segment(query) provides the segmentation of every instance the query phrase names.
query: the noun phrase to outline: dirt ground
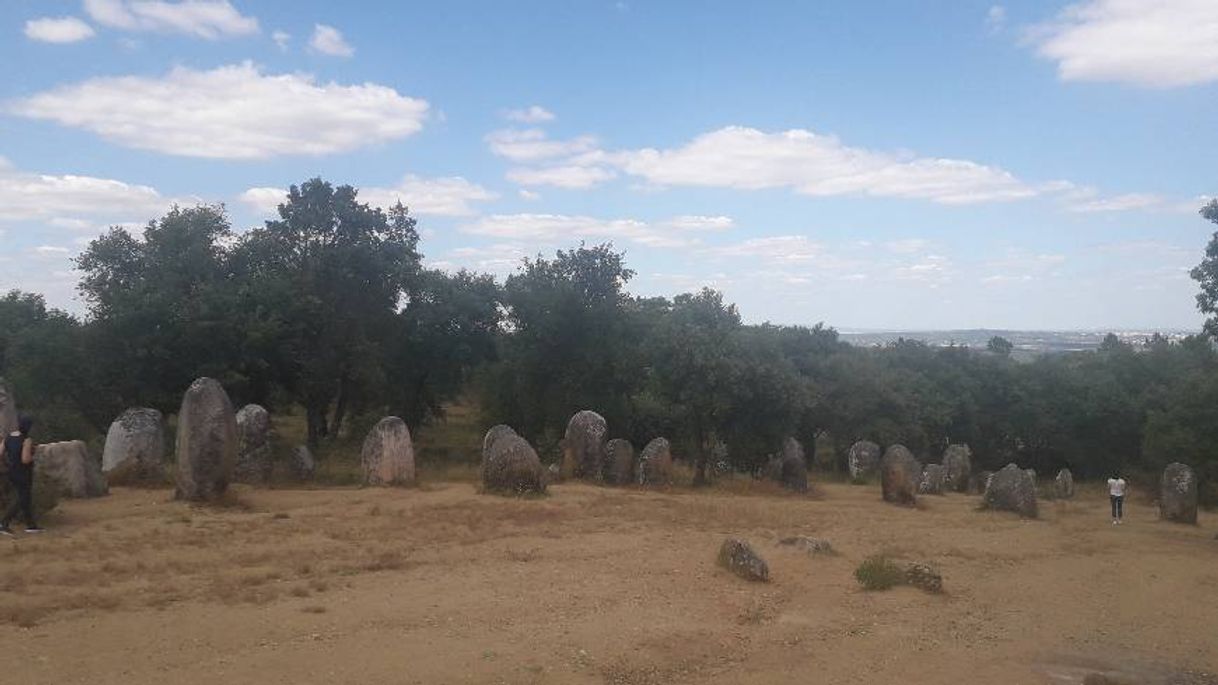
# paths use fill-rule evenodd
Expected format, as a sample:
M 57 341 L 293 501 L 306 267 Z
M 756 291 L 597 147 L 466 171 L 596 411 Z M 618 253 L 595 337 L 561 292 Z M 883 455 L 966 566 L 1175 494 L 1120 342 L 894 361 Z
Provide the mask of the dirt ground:
M 817 497 L 682 491 L 664 493 L 559 484 L 543 499 L 514 499 L 479 495 L 468 483 L 439 483 L 419 489 L 236 490 L 236 505 L 208 510 L 170 501 L 170 491 L 117 489 L 103 500 L 64 502 L 43 536 L 0 541 L 0 669 L 4 683 L 625 683 L 1080 683 L 1087 672 L 1108 671 L 1120 682 L 1168 682 L 1171 671 L 1218 671 L 1218 518 L 1204 514 L 1198 527 L 1162 523 L 1149 503 L 1129 502 L 1126 526 L 1111 527 L 1102 497 L 1043 503 L 1039 522 L 976 510 L 976 496 L 926 497 L 919 511 L 883 504 L 876 486 L 822 485 Z M 946 592 L 934 596 L 906 586 L 885 592 L 863 592 L 852 575 L 860 560 L 879 552 L 940 567 Z M 749 583 L 715 566 L 717 549 L 726 535 L 744 536 L 769 560 L 771 583 Z M 814 556 L 776 543 L 789 534 L 829 538 L 838 554 Z M 1211 682 L 1196 673 L 1170 682 Z

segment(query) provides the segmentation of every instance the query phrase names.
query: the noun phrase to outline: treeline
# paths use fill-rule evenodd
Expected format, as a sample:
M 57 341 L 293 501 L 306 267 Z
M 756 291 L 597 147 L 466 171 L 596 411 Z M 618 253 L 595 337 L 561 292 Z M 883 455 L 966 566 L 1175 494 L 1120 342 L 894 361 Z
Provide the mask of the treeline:
M 384 414 L 401 415 L 416 433 L 441 416 L 445 404 L 461 396 L 475 396 L 488 424 L 506 422 L 537 445 L 544 460 L 553 457 L 568 418 L 579 409 L 593 408 L 607 418 L 612 435 L 640 444 L 664 434 L 703 478 L 712 459 L 752 472 L 791 435 L 816 448 L 818 462 L 841 465 L 846 450 L 857 438 L 908 445 L 922 460 L 936 460 L 949 442 L 970 443 L 980 468 L 994 469 L 1010 461 L 1048 473 L 1065 466 L 1084 478 L 1155 472 L 1171 460 L 1195 466 L 1206 488 L 1218 483 L 1218 355 L 1206 336 L 1172 342 L 1157 336 L 1134 348 L 1111 335 L 1100 350 L 1015 361 L 1005 340 L 996 339 L 984 350 L 932 347 L 909 339 L 872 349 L 847 345 L 832 328 L 743 324 L 736 308 L 711 289 L 669 298 L 637 298 L 626 290 L 633 273 L 610 245 L 584 246 L 526 260 L 501 285 L 486 275 L 423 268 L 415 220 L 401 205 L 384 211 L 361 204 L 355 189 L 314 179 L 291 189 L 277 219 L 249 232 L 234 234 L 222 207 L 176 208 L 135 235 L 119 227 L 92 242 L 78 259 L 86 318 L 47 309 L 39 295 L 14 292 L 0 300 L 0 365 L 23 406 L 40 414 L 43 438 L 98 434 L 126 406 L 150 406 L 172 414 L 190 380 L 205 374 L 221 380 L 236 403 L 257 402 L 274 410 L 303 407 L 314 446 L 361 430 Z M 1195 274 L 1205 295 L 1218 273 L 1218 239 Z M 1202 211 L 1218 222 L 1218 204 Z

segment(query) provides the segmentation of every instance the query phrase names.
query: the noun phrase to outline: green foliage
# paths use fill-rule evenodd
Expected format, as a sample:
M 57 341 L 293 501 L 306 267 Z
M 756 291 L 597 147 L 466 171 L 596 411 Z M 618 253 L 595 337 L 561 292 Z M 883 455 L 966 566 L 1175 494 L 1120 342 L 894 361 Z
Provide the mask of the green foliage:
M 891 589 L 906 582 L 906 575 L 903 569 L 889 558 L 883 555 L 874 555 L 864 560 L 856 569 L 854 573 L 855 577 L 865 590 L 872 591 L 879 591 Z
M 1209 336 L 1218 338 L 1218 232 L 1215 232 L 1207 246 L 1204 260 L 1190 272 L 1191 277 L 1199 283 L 1201 291 L 1196 297 L 1197 307 L 1202 312 L 1211 316 L 1205 323 L 1205 331 Z M 1212 199 L 1200 209 L 1200 214 L 1210 222 L 1218 224 L 1218 199 Z
M 1004 357 L 1010 356 L 1015 346 L 1010 341 L 1003 337 L 999 336 L 993 336 L 987 343 L 987 351 Z

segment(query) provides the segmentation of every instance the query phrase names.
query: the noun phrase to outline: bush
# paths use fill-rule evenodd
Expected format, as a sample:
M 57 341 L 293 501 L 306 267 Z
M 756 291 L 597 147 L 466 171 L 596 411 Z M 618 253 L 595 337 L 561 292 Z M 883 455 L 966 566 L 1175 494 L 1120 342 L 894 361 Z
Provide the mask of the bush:
M 855 576 L 864 589 L 870 591 L 886 590 L 904 583 L 906 579 L 905 573 L 895 562 L 883 555 L 875 555 L 864 560 L 855 570 Z

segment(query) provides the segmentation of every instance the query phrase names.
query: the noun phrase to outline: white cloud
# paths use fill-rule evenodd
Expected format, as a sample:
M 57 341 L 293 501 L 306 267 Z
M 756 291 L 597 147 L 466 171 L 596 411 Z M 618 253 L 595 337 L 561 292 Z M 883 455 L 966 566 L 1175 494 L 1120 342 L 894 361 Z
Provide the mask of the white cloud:
M 497 198 L 496 194 L 461 177 L 424 178 L 414 175 L 407 175 L 394 187 L 367 187 L 359 189 L 359 199 L 373 206 L 388 209 L 400 201 L 415 215 L 448 216 L 468 216 L 478 213 L 471 203 L 488 201 Z M 240 201 L 264 215 L 272 215 L 286 198 L 286 190 L 273 187 L 256 187 L 245 190 L 239 197 Z
M 342 33 L 337 29 L 331 26 L 323 24 L 315 24 L 314 31 L 310 40 L 310 47 L 317 52 L 328 56 L 347 57 L 353 56 L 355 52 L 354 48 L 346 41 Z
M 803 235 L 785 235 L 754 238 L 731 244 L 709 249 L 709 254 L 726 257 L 747 257 L 761 260 L 774 266 L 786 266 L 806 264 L 816 261 L 826 256 L 826 246 Z
M 925 199 L 947 204 L 1013 200 L 1033 196 L 1037 191 L 1004 170 L 964 160 L 933 158 L 913 158 L 846 146 L 836 138 L 798 129 L 769 134 L 755 129 L 733 126 L 701 135 L 682 147 L 664 150 L 648 149 L 606 154 L 606 159 L 630 174 L 662 186 L 693 186 L 722 187 L 750 190 L 787 187 L 804 194 L 817 196 L 860 195 Z
M 58 246 L 42 245 L 33 248 L 34 253 L 41 256 L 65 256 L 71 253 L 69 248 Z
M 510 110 L 504 113 L 505 118 L 511 121 L 528 124 L 532 124 L 543 123 L 552 121 L 556 118 L 554 114 L 548 110 L 538 105 L 533 105 L 527 108 Z
M 675 217 L 667 222 L 666 225 L 680 231 L 708 231 L 715 232 L 727 230 L 734 227 L 735 223 L 731 217 L 723 216 L 712 216 L 685 215 Z
M 252 187 L 243 192 L 237 199 L 261 215 L 272 215 L 276 214 L 278 206 L 286 200 L 287 191 L 281 188 L 269 187 Z
M 1132 193 L 1106 197 L 1087 195 L 1083 197 L 1077 197 L 1075 201 L 1068 205 L 1068 210 L 1076 212 L 1109 212 L 1161 208 L 1164 204 L 1164 198 L 1156 194 L 1140 193 Z
M 272 39 L 281 51 L 287 51 L 289 43 L 292 35 L 283 30 L 276 30 L 271 35 Z
M 520 198 L 527 201 L 533 201 L 540 200 L 542 196 L 538 193 L 522 188 L 518 192 Z
M 262 159 L 284 155 L 322 155 L 347 151 L 412 135 L 421 129 L 428 110 L 428 102 L 401 95 L 392 88 L 371 83 L 349 86 L 334 83 L 318 84 L 312 76 L 301 74 L 266 75 L 250 62 L 202 71 L 177 66 L 164 77 L 101 77 L 55 88 L 9 104 L 9 112 L 95 132 L 107 140 L 130 147 L 184 156 L 227 159 Z
M 172 202 L 152 187 L 87 176 L 38 174 L 19 171 L 0 158 L 0 220 L 53 220 L 59 217 L 59 227 L 81 226 L 66 216 L 76 219 L 87 216 L 103 219 L 109 217 L 150 218 L 164 211 Z
M 185 0 L 181 2 L 169 2 L 161 0 L 84 0 L 85 11 L 95 21 L 107 27 L 131 31 L 147 31 L 165 33 L 179 33 L 209 40 L 255 34 L 260 30 L 258 20 L 241 14 L 228 0 Z
M 987 11 L 985 23 L 992 30 L 997 30 L 1002 28 L 1006 22 L 1007 16 L 1005 7 L 1001 5 L 991 5 Z
M 591 136 L 582 136 L 568 140 L 549 140 L 543 130 L 535 129 L 506 129 L 493 132 L 485 137 L 493 154 L 518 162 L 534 162 L 562 157 L 567 157 L 595 151 L 597 147 L 597 140 Z
M 412 214 L 443 216 L 466 216 L 478 213 L 471 203 L 489 201 L 497 198 L 497 194 L 461 177 L 424 178 L 414 175 L 407 175 L 395 186 L 388 188 L 362 188 L 359 197 L 374 206 L 388 208 L 400 201 L 407 206 Z
M 1035 253 L 1020 249 L 1010 249 L 1004 256 L 984 262 L 981 267 L 988 275 L 982 278 L 984 284 L 1004 284 L 1034 281 L 1054 274 L 1054 272 L 1067 261 L 1066 255 L 1050 253 Z
M 698 241 L 685 235 L 678 225 L 683 217 L 651 223 L 635 219 L 618 219 L 606 220 L 586 216 L 523 213 L 507 215 L 491 215 L 460 227 L 462 232 L 508 240 L 547 243 L 562 243 L 581 238 L 604 240 L 624 240 L 652 247 L 684 247 L 696 245 Z
M 507 178 L 515 183 L 531 186 L 545 185 L 571 189 L 583 189 L 592 187 L 615 177 L 615 172 L 598 167 L 591 166 L 570 165 L 540 168 L 515 168 L 508 171 Z
M 890 252 L 900 254 L 914 254 L 925 250 L 928 246 L 928 240 L 914 238 L 912 239 L 904 239 L 885 242 L 882 246 Z
M 1210 0 L 1088 0 L 1066 7 L 1052 22 L 1034 28 L 1029 35 L 1039 54 L 1056 62 L 1060 79 L 1071 81 L 1115 81 L 1153 87 L 1178 87 L 1218 81 L 1218 2 Z
M 58 18 L 47 17 L 29 20 L 25 23 L 24 34 L 32 40 L 57 44 L 72 43 L 87 39 L 95 35 L 95 30 L 88 24 L 75 16 L 66 16 Z

